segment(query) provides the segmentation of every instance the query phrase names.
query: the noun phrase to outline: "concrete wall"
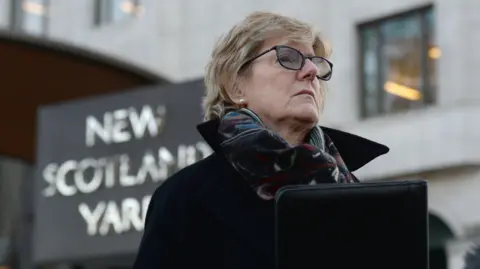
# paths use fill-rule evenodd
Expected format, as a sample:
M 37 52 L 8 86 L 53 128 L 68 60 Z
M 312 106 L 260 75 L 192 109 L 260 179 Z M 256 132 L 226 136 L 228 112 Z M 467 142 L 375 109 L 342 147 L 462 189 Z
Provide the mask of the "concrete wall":
M 478 195 L 480 188 L 480 168 L 476 167 L 463 167 L 465 168 L 451 169 L 422 174 L 421 177 L 429 180 L 429 206 L 432 213 L 442 217 L 446 224 L 450 228 L 457 238 L 468 238 L 475 235 L 480 234 L 480 214 L 478 208 L 480 201 L 480 195 Z
M 477 14 L 480 9 L 480 3 L 476 0 L 406 0 L 402 1 L 388 0 L 347 0 L 343 1 L 323 0 L 299 0 L 294 5 L 289 1 L 259 0 L 232 1 L 208 0 L 201 1 L 191 0 L 142 0 L 144 12 L 140 17 L 100 27 L 94 26 L 94 1 L 78 1 L 50 0 L 49 26 L 48 33 L 50 38 L 64 41 L 112 55 L 149 69 L 176 81 L 201 77 L 213 45 L 220 35 L 250 12 L 257 10 L 268 10 L 298 17 L 316 25 L 331 39 L 334 49 L 332 59 L 335 64 L 335 75 L 330 84 L 331 88 L 327 108 L 328 122 L 349 123 L 356 122 L 359 118 L 357 52 L 358 41 L 355 32 L 356 24 L 431 3 L 435 4 L 437 43 L 442 50 L 442 58 L 438 65 L 440 90 L 439 104 L 447 106 L 469 103 L 474 103 L 480 99 L 480 91 L 475 90 L 476 86 L 475 76 L 480 68 L 480 54 L 475 52 L 480 36 L 480 18 Z M 0 0 L 0 14 L 8 12 L 9 0 Z M 0 15 L 0 26 L 7 16 Z
M 324 25 L 326 18 L 322 14 L 325 8 L 321 1 L 305 0 L 298 0 L 294 8 L 289 1 L 256 0 L 234 1 L 206 0 L 202 1 L 192 0 L 142 0 L 145 12 L 137 19 L 126 20 L 120 23 L 98 27 L 93 25 L 93 1 L 78 1 L 50 0 L 50 21 L 49 36 L 54 39 L 70 42 L 121 58 L 149 69 L 174 81 L 179 81 L 201 77 L 212 47 L 219 36 L 247 14 L 256 10 L 269 10 L 278 11 L 314 22 L 318 25 Z M 302 8 L 313 4 L 315 8 Z
M 331 89 L 326 111 L 327 121 L 351 131 L 388 144 L 392 149 L 388 156 L 380 159 L 359 172 L 360 177 L 371 178 L 390 176 L 397 176 L 466 163 L 480 163 L 478 155 L 480 147 L 475 138 L 480 137 L 480 125 L 474 123 L 480 114 L 480 94 L 476 81 L 476 75 L 480 70 L 480 54 L 475 52 L 474 42 L 480 38 L 480 17 L 471 10 L 480 11 L 480 2 L 469 0 L 456 1 L 446 0 L 434 0 L 436 21 L 436 42 L 442 51 L 442 57 L 438 62 L 438 102 L 435 107 L 394 115 L 387 115 L 367 120 L 360 120 L 359 109 L 358 60 L 357 42 L 355 32 L 356 23 L 429 3 L 431 1 L 414 0 L 381 2 L 376 0 L 360 1 L 349 0 L 332 6 L 335 15 L 344 12 L 345 16 L 333 16 L 328 28 L 336 53 L 332 56 L 336 66 L 334 78 L 330 85 Z

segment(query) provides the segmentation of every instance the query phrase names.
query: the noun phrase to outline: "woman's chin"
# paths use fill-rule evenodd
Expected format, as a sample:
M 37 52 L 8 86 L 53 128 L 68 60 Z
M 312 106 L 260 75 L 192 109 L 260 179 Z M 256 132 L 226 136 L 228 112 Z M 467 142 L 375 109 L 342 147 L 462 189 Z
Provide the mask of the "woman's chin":
M 319 121 L 319 117 L 318 108 L 312 105 L 307 104 L 296 107 L 294 111 L 294 117 L 300 121 L 303 122 L 315 124 Z

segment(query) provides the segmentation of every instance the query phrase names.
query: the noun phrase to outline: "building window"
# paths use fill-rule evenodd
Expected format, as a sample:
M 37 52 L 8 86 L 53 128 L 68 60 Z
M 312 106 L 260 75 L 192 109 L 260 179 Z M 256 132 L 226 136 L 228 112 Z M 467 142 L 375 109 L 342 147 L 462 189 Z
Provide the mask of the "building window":
M 429 7 L 408 12 L 384 19 L 359 25 L 359 34 L 361 42 L 361 78 L 362 100 L 362 117 L 370 117 L 378 115 L 416 109 L 435 102 L 436 84 L 436 60 L 441 56 L 441 51 L 434 43 L 434 25 L 433 8 Z
M 45 35 L 47 30 L 48 16 L 48 0 L 18 0 L 13 2 L 13 29 L 18 31 L 23 32 L 34 35 Z
M 139 0 L 96 0 L 95 23 L 97 25 L 101 25 L 110 23 L 114 23 L 130 18 L 134 17 L 138 17 L 142 12 L 143 8 Z

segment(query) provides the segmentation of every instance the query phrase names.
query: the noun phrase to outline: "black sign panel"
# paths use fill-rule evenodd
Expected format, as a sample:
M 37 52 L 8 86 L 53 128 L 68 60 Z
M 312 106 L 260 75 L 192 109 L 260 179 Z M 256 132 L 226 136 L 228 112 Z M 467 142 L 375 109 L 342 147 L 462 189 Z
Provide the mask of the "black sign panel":
M 211 154 L 211 150 L 198 133 L 195 126 L 202 121 L 201 100 L 204 89 L 201 83 L 197 81 L 183 84 L 138 89 L 113 95 L 91 98 L 41 108 L 38 115 L 38 146 L 37 150 L 34 259 L 38 263 L 81 259 L 123 254 L 133 254 L 137 250 L 143 229 L 146 210 L 153 191 L 171 175 L 180 169 Z

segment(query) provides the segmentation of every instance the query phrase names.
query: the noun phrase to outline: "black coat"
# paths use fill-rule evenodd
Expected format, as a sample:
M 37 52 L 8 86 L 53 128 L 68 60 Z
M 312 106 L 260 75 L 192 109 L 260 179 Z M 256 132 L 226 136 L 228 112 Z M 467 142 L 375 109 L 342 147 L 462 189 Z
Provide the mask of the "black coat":
M 212 121 L 198 125 L 198 130 L 216 153 L 178 172 L 159 187 L 154 193 L 148 211 L 144 233 L 133 269 L 190 269 L 195 268 L 204 269 L 253 269 L 258 268 L 265 269 L 274 268 L 274 201 L 261 200 L 223 157 L 219 147 L 217 135 L 218 121 Z M 369 140 L 333 129 L 323 128 L 325 133 L 333 140 L 349 169 L 354 171 L 379 156 L 388 152 L 387 147 Z

